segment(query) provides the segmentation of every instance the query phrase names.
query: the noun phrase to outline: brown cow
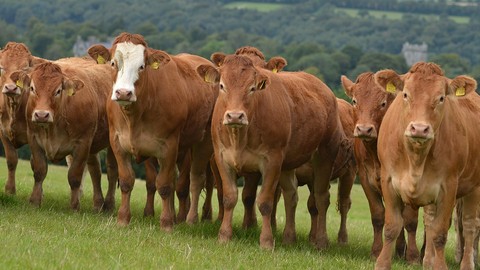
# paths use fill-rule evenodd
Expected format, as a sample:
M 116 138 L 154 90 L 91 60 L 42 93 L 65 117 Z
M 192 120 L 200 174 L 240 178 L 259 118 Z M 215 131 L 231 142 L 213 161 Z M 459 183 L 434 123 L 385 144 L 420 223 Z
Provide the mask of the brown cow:
M 391 70 L 383 70 L 376 73 L 375 81 L 388 91 L 400 91 L 385 115 L 378 137 L 378 155 L 381 166 L 381 182 L 385 205 L 385 216 L 384 245 L 376 263 L 376 269 L 389 269 L 391 265 L 391 252 L 393 248 L 393 242 L 399 234 L 403 225 L 402 210 L 405 204 L 415 207 L 424 207 L 424 218 L 426 233 L 426 247 L 423 262 L 424 268 L 447 269 L 444 252 L 449 227 L 456 198 L 463 198 L 464 256 L 461 263 L 461 269 L 474 269 L 473 244 L 477 230 L 476 218 L 479 201 L 476 191 L 480 185 L 480 160 L 478 154 L 480 150 L 480 117 L 480 97 L 475 91 L 477 84 L 475 80 L 467 76 L 458 76 L 453 79 L 447 78 L 439 66 L 433 63 L 418 62 L 405 75 L 399 75 Z
M 322 216 L 327 209 L 329 200 L 328 195 L 329 178 L 339 146 L 345 138 L 338 115 L 337 105 L 335 97 L 328 87 L 315 77 L 303 72 L 284 72 L 276 74 L 263 68 L 257 68 L 249 57 L 242 55 L 218 56 L 215 61 L 219 69 L 206 65 L 201 66 L 196 70 L 206 81 L 218 83 L 221 91 L 216 103 L 212 119 L 212 136 L 215 153 L 215 158 L 222 179 L 223 189 L 224 216 L 219 234 L 219 242 L 228 242 L 232 236 L 232 225 L 233 209 L 237 201 L 237 192 L 236 181 L 238 174 L 256 172 L 261 173 L 263 178 L 262 186 L 257 202 L 263 220 L 260 238 L 260 247 L 269 249 L 273 248 L 273 237 L 270 223 L 275 191 L 282 175 L 282 179 L 292 179 L 294 169 L 310 160 L 313 154 L 316 182 L 315 188 L 316 203 Z M 320 248 L 327 246 L 326 228 L 319 224 L 316 246 Z M 296 191 L 286 190 L 291 195 Z M 285 193 L 285 185 L 281 183 Z
M 395 98 L 395 94 L 386 92 L 374 82 L 374 73 L 370 72 L 366 72 L 359 75 L 355 83 L 350 80 L 345 76 L 341 77 L 342 85 L 346 94 L 353 100 L 355 128 L 352 130 L 356 138 L 354 143 L 355 157 L 358 167 L 358 171 L 360 182 L 367 198 L 369 204 L 374 232 L 374 238 L 370 256 L 375 260 L 380 253 L 382 246 L 382 232 L 384 224 L 384 208 L 380 183 L 380 164 L 377 155 L 377 135 L 384 116 L 388 108 Z M 408 233 L 408 243 L 405 255 L 405 242 L 403 231 L 397 242 L 397 252 L 401 257 L 405 256 L 409 263 L 413 263 L 418 262 L 419 256 L 419 252 L 416 243 L 416 231 L 418 220 L 418 211 L 412 209 L 407 207 L 404 213 L 406 222 L 405 227 Z
M 26 144 L 27 144 L 27 122 L 25 116 L 25 110 L 29 94 L 28 91 L 23 91 L 23 86 L 21 81 L 13 81 L 10 77 L 15 71 L 30 71 L 36 65 L 45 61 L 32 55 L 29 50 L 23 43 L 9 42 L 0 53 L 0 85 L 2 92 L 0 96 L 1 132 L 1 138 L 4 149 L 7 162 L 8 171 L 8 175 L 4 191 L 8 194 L 16 194 L 15 173 L 18 161 L 17 149 Z
M 131 219 L 130 206 L 130 197 L 135 178 L 131 163 L 131 157 L 155 157 L 161 166 L 156 178 L 156 188 L 161 197 L 163 206 L 160 221 L 161 228 L 167 231 L 173 230 L 174 218 L 174 188 L 175 168 L 177 161 L 182 161 L 188 150 L 192 150 L 190 177 L 191 206 L 187 218 L 187 223 L 194 223 L 198 218 L 198 203 L 201 190 L 205 184 L 207 164 L 213 151 L 209 129 L 210 119 L 218 88 L 205 83 L 196 75 L 195 68 L 201 64 L 212 64 L 207 60 L 198 56 L 186 54 L 170 55 L 163 51 L 149 48 L 143 36 L 137 34 L 121 33 L 115 40 L 110 50 L 98 44 L 89 49 L 89 54 L 100 63 L 110 61 L 114 82 L 112 95 L 107 104 L 107 111 L 110 127 L 110 141 L 119 165 L 120 186 L 122 193 L 122 201 L 118 216 L 118 224 L 127 225 Z
M 79 209 L 80 186 L 86 164 L 88 164 L 94 188 L 94 205 L 96 209 L 112 210 L 114 206 L 114 197 L 117 178 L 116 169 L 116 164 L 111 151 L 107 151 L 107 165 L 109 186 L 105 201 L 101 189 L 101 176 L 100 163 L 97 152 L 108 147 L 108 126 L 105 108 L 109 90 L 111 86 L 110 80 L 106 79 L 110 73 L 108 67 L 97 67 L 94 61 L 77 58 L 67 58 L 51 62 L 47 62 L 36 66 L 30 76 L 23 72 L 16 72 L 11 75 L 12 81 L 20 81 L 30 93 L 27 104 L 26 112 L 28 132 L 28 143 L 32 152 L 31 165 L 34 173 L 35 183 L 30 199 L 33 204 L 40 206 L 43 194 L 42 184 L 47 172 L 47 159 L 54 162 L 61 160 L 68 155 L 72 155 L 72 160 L 68 172 L 68 179 L 71 189 L 71 208 L 75 210 Z

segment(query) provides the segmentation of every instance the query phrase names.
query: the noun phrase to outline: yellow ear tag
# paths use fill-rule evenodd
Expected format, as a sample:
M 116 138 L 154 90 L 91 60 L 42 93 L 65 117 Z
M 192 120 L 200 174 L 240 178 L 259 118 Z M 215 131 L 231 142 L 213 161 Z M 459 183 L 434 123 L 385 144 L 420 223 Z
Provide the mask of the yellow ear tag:
M 386 87 L 386 91 L 390 93 L 394 93 L 396 92 L 396 88 L 394 84 L 392 82 L 388 82 L 390 83 L 387 83 Z
M 275 67 L 272 71 L 273 73 L 277 73 L 278 71 L 277 67 L 276 69 Z
M 204 78 L 204 81 L 208 83 L 213 83 L 215 82 L 213 76 L 210 75 L 210 73 L 207 73 Z
M 97 63 L 100 64 L 105 64 L 106 63 L 105 58 L 104 58 L 100 55 L 98 55 L 97 59 Z
M 68 96 L 72 96 L 75 95 L 75 92 L 73 88 L 70 88 L 66 89 L 66 92 Z
M 466 93 L 466 91 L 464 87 L 460 87 L 456 89 L 455 95 L 458 96 L 464 96 Z
M 158 62 L 154 62 L 150 64 L 151 68 L 156 69 L 158 69 L 160 65 L 160 63 Z
M 20 88 L 23 88 L 24 87 L 23 82 L 24 81 L 18 80 L 16 82 L 16 86 Z

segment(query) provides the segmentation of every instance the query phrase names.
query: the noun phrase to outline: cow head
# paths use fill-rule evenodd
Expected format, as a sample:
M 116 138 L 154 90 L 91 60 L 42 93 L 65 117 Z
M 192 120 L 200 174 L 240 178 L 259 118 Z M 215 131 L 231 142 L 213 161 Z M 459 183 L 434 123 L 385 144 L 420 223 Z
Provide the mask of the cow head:
M 355 125 L 353 133 L 355 137 L 361 138 L 366 141 L 376 140 L 380 126 L 386 111 L 394 99 L 395 95 L 392 93 L 386 92 L 374 82 L 374 73 L 370 72 L 366 72 L 359 75 L 355 83 L 353 82 L 345 76 L 341 75 L 341 82 L 346 94 L 352 99 Z
M 272 58 L 267 62 L 265 62 L 265 57 L 263 53 L 258 49 L 254 47 L 249 46 L 245 46 L 236 50 L 235 55 L 243 55 L 249 57 L 253 62 L 255 66 L 262 67 L 271 71 L 275 73 L 281 71 L 287 65 L 287 61 L 282 57 L 277 56 Z M 212 56 L 212 61 L 215 63 L 213 55 Z
M 100 64 L 108 63 L 112 66 L 114 81 L 113 89 L 111 99 L 118 102 L 121 105 L 128 105 L 136 101 L 138 95 L 137 91 L 141 83 L 141 78 L 147 68 L 155 70 L 166 64 L 170 61 L 169 55 L 165 52 L 158 50 L 149 49 L 142 35 L 136 34 L 122 33 L 114 40 L 112 48 L 109 50 L 101 45 L 95 45 L 88 49 L 88 54 Z
M 1 52 L 0 50 L 0 85 L 2 93 L 14 99 L 22 95 L 24 88 L 24 82 L 23 81 L 24 77 L 12 76 L 12 74 L 19 71 L 30 72 L 34 66 L 46 61 L 46 60 L 32 56 L 27 47 L 22 43 L 9 42 Z
M 61 68 L 56 64 L 49 62 L 38 65 L 35 67 L 30 76 L 23 72 L 16 72 L 12 74 L 12 78 L 23 78 L 24 87 L 30 91 L 29 103 L 33 107 L 31 118 L 31 122 L 41 125 L 46 125 L 54 122 L 55 112 L 59 112 L 61 104 L 66 102 L 66 99 L 73 95 L 84 87 L 84 83 L 80 79 L 66 77 L 62 72 Z
M 475 91 L 477 84 L 475 80 L 466 76 L 459 76 L 451 80 L 445 77 L 441 68 L 437 65 L 433 63 L 428 63 L 420 62 L 411 67 L 408 73 L 402 76 L 397 74 L 391 70 L 385 70 L 377 72 L 375 76 L 376 81 L 385 91 L 398 92 L 402 101 L 402 115 L 399 115 L 399 122 L 405 129 L 404 134 L 408 142 L 415 143 L 415 145 L 423 145 L 428 142 L 433 140 L 438 129 L 443 119 L 445 111 L 445 106 L 454 100 Z
M 269 84 L 269 78 L 258 69 L 254 65 L 253 61 L 248 57 L 240 55 L 227 55 L 216 53 L 212 57 L 213 62 L 220 68 L 217 68 L 207 65 L 202 65 L 197 68 L 198 74 L 208 82 L 213 83 L 219 83 L 219 87 L 220 91 L 218 99 L 225 105 L 225 110 L 223 118 L 223 124 L 235 128 L 246 127 L 249 123 L 249 115 L 254 109 L 257 95 L 261 95 L 261 91 L 265 90 Z

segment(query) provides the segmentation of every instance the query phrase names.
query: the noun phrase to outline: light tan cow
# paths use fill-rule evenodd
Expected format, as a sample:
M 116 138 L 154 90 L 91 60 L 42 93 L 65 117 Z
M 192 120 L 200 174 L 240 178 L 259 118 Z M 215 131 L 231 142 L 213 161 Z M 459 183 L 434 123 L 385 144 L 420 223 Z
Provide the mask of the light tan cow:
M 294 169 L 313 158 L 316 181 L 315 189 L 316 203 L 321 217 L 326 212 L 329 201 L 328 189 L 331 171 L 340 145 L 345 138 L 340 121 L 335 97 L 329 88 L 315 77 L 306 73 L 298 72 L 293 73 L 287 72 L 275 73 L 255 66 L 249 57 L 242 55 L 217 55 L 215 62 L 219 68 L 203 65 L 196 70 L 207 81 L 219 83 L 220 93 L 216 103 L 212 119 L 212 135 L 216 160 L 222 181 L 224 198 L 224 216 L 219 234 L 219 242 L 228 242 L 232 236 L 232 223 L 233 209 L 237 201 L 236 179 L 239 174 L 261 172 L 263 179 L 262 186 L 257 202 L 263 221 L 259 244 L 263 248 L 272 249 L 274 244 L 270 223 L 276 188 L 280 181 L 283 191 L 293 195 L 296 191 L 289 181 L 293 178 Z M 327 244 L 325 221 L 319 221 L 316 246 L 323 249 Z M 293 197 L 285 199 L 295 201 Z M 288 180 L 283 182 L 280 178 Z
M 378 140 L 378 155 L 381 165 L 381 182 L 385 205 L 385 218 L 384 245 L 376 263 L 375 269 L 390 269 L 393 245 L 403 225 L 402 210 L 405 204 L 415 207 L 424 207 L 424 219 L 426 231 L 426 246 L 423 267 L 429 269 L 447 269 L 444 252 L 456 198 L 463 198 L 464 256 L 461 263 L 461 269 L 474 269 L 473 244 L 477 230 L 476 218 L 479 202 L 479 198 L 476 191 L 480 185 L 480 135 L 480 97 L 475 91 L 477 84 L 475 80 L 467 76 L 458 76 L 452 79 L 447 78 L 439 66 L 433 63 L 418 62 L 406 74 L 400 75 L 391 70 L 382 70 L 375 74 L 375 81 L 389 92 L 399 92 L 386 114 L 380 128 Z
M 63 159 L 70 154 L 72 158 L 68 173 L 68 179 L 71 189 L 71 209 L 79 210 L 80 187 L 86 165 L 88 165 L 92 179 L 94 191 L 94 208 L 109 211 L 113 210 L 115 190 L 118 177 L 114 158 L 110 149 L 107 153 L 107 170 L 109 186 L 105 200 L 103 196 L 100 182 L 101 178 L 100 162 L 97 153 L 108 146 L 108 126 L 105 109 L 107 96 L 112 83 L 108 78 L 110 72 L 108 67 L 97 67 L 94 61 L 77 58 L 67 58 L 51 62 L 47 62 L 36 66 L 29 76 L 24 72 L 16 72 L 11 75 L 12 81 L 20 81 L 30 94 L 27 104 L 26 112 L 28 132 L 28 143 L 32 153 L 31 164 L 34 175 L 35 182 L 30 201 L 37 206 L 41 204 L 43 194 L 42 185 L 47 172 L 47 160 L 55 162 Z
M 29 72 L 34 66 L 47 60 L 33 56 L 28 49 L 23 43 L 9 42 L 0 52 L 0 85 L 2 93 L 0 97 L 1 138 L 4 149 L 7 162 L 8 171 L 8 175 L 4 191 L 8 194 L 16 194 L 15 173 L 18 161 L 17 149 L 26 144 L 27 144 L 27 122 L 25 116 L 25 110 L 29 94 L 28 91 L 24 91 L 23 85 L 23 81 L 13 81 L 10 77 L 14 72 L 21 71 Z
M 89 49 L 89 54 L 100 63 L 108 61 L 112 68 L 111 72 L 114 83 L 110 98 L 107 103 L 107 111 L 110 127 L 110 141 L 119 165 L 119 178 L 122 195 L 122 201 L 118 214 L 118 224 L 127 225 L 131 220 L 130 198 L 135 178 L 131 163 L 132 156 L 137 158 L 148 157 L 156 158 L 161 167 L 156 179 L 156 188 L 162 200 L 162 212 L 160 218 L 160 227 L 167 231 L 172 231 L 174 222 L 174 196 L 175 167 L 178 161 L 182 161 L 186 153 L 191 149 L 192 155 L 190 173 L 191 206 L 187 216 L 187 223 L 195 223 L 198 219 L 198 204 L 200 193 L 205 184 L 207 164 L 213 151 L 209 129 L 210 120 L 214 103 L 219 89 L 202 81 L 194 71 L 199 64 L 212 64 L 207 60 L 198 56 L 186 54 L 170 55 L 163 51 L 149 48 L 142 35 L 122 33 L 114 40 L 112 48 L 108 49 L 100 45 L 95 45 Z
M 373 259 L 377 258 L 382 248 L 382 234 L 384 223 L 384 208 L 380 180 L 380 163 L 377 156 L 377 140 L 378 132 L 385 114 L 395 97 L 393 93 L 386 92 L 374 82 L 374 73 L 370 72 L 365 72 L 358 76 L 355 83 L 345 76 L 341 77 L 342 85 L 347 95 L 352 98 L 355 126 L 352 132 L 356 138 L 354 142 L 355 156 L 358 166 L 358 171 L 360 182 L 368 201 L 374 233 L 373 242 L 370 255 Z M 408 243 L 407 248 L 403 231 L 396 242 L 396 251 L 399 256 L 406 257 L 407 262 L 412 263 L 418 262 L 419 258 L 419 253 L 416 243 L 416 232 L 418 220 L 418 211 L 406 206 L 404 213 L 405 224 L 404 226 L 408 233 Z

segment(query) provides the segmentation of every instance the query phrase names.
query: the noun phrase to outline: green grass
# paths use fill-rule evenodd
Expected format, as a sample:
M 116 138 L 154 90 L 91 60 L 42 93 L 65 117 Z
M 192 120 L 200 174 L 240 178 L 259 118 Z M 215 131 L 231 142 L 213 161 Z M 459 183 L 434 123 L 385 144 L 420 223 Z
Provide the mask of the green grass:
M 405 13 L 399 12 L 388 11 L 368 10 L 368 14 L 373 17 L 378 19 L 385 18 L 389 20 L 400 20 Z M 345 12 L 348 15 L 354 17 L 359 17 L 359 13 L 360 9 L 346 8 L 336 8 L 337 11 Z M 469 17 L 463 16 L 449 16 L 450 19 L 457 23 L 465 24 L 469 23 Z M 417 15 L 430 20 L 434 19 L 438 20 L 439 16 L 438 15 L 422 14 L 415 14 Z
M 127 228 L 116 227 L 116 215 L 100 214 L 94 212 L 92 206 L 92 191 L 89 177 L 85 183 L 80 212 L 74 214 L 69 208 L 69 188 L 66 178 L 66 168 L 50 165 L 47 177 L 44 183 L 44 196 L 42 205 L 39 209 L 29 205 L 28 200 L 33 184 L 33 176 L 27 161 L 19 161 L 17 173 L 17 196 L 4 195 L 3 188 L 5 182 L 6 168 L 5 159 L 0 157 L 0 249 L 0 269 L 373 269 L 374 263 L 368 259 L 372 240 L 372 228 L 366 199 L 360 186 L 356 184 L 351 192 L 353 202 L 348 221 L 349 241 L 348 246 L 339 246 L 336 242 L 336 235 L 339 224 L 339 216 L 335 209 L 336 191 L 337 184 L 332 184 L 332 203 L 328 212 L 327 224 L 331 245 L 327 250 L 320 252 L 314 249 L 308 242 L 310 219 L 306 206 L 307 187 L 300 187 L 300 200 L 296 218 L 298 238 L 297 244 L 290 246 L 281 245 L 281 235 L 285 222 L 282 199 L 277 217 L 278 229 L 275 233 L 276 245 L 274 251 L 264 251 L 259 248 L 260 227 L 242 231 L 241 226 L 243 211 L 241 202 L 236 205 L 234 221 L 234 236 L 230 243 L 222 245 L 217 242 L 219 223 L 204 222 L 193 226 L 182 224 L 175 226 L 173 233 L 165 233 L 159 229 L 160 204 L 157 196 L 155 218 L 142 218 L 143 208 L 146 195 L 144 182 L 137 181 L 132 197 L 132 222 Z M 450 232 L 446 250 L 448 266 L 454 269 L 458 268 L 453 259 L 454 236 Z M 400 260 L 394 259 L 393 269 L 420 269 L 420 266 L 408 266 Z M 420 247 L 423 234 L 419 228 L 418 241 Z M 218 213 L 216 199 L 214 199 L 214 214 Z M 119 204 L 120 193 L 117 189 L 117 208 Z M 106 177 L 104 177 L 104 190 L 106 190 Z
M 251 9 L 256 10 L 262 12 L 268 12 L 283 8 L 287 6 L 286 4 L 270 3 L 260 3 L 248 2 L 244 2 L 238 1 L 240 2 L 232 2 L 225 5 L 224 6 L 225 8 L 234 9 Z

